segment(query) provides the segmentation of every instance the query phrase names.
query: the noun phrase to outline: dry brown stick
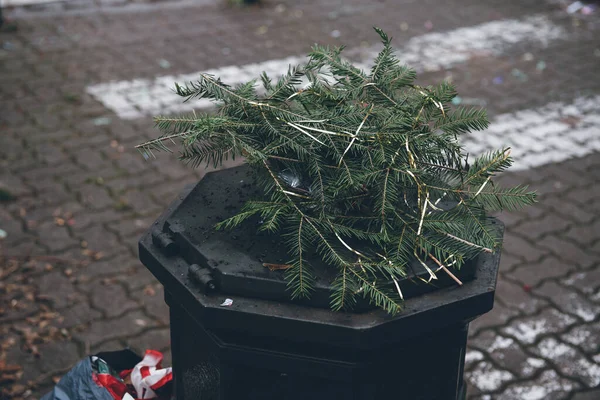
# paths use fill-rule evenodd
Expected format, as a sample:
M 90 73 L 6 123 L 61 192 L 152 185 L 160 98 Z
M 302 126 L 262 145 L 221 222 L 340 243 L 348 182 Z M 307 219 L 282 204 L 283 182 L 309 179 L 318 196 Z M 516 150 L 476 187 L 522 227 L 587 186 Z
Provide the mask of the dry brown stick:
M 429 257 L 454 280 L 457 284 L 462 286 L 463 285 L 462 281 L 455 276 L 450 270 L 448 270 L 446 266 L 445 266 L 431 254 L 429 254 Z
M 267 263 L 263 263 L 262 265 L 272 271 L 279 270 L 284 270 L 288 269 L 292 267 L 292 265 L 286 264 L 279 264 Z

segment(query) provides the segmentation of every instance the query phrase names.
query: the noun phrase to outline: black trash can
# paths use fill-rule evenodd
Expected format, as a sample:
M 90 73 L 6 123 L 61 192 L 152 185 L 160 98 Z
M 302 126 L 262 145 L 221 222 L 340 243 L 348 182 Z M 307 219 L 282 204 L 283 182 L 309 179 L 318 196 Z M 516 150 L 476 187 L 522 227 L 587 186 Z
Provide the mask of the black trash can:
M 212 225 L 235 213 L 247 198 L 256 194 L 252 175 L 247 166 L 209 173 L 196 186 L 186 189 L 142 238 L 139 243 L 140 259 L 164 286 L 166 301 L 170 308 L 172 355 L 177 399 L 245 400 L 264 399 L 290 400 L 375 399 L 445 400 L 464 399 L 466 395 L 463 379 L 464 360 L 469 322 L 492 309 L 500 254 L 483 253 L 456 273 L 464 283 L 460 288 L 441 272 L 435 284 L 425 285 L 416 278 L 427 273 L 416 264 L 412 268 L 412 275 L 400 283 L 405 298 L 404 309 L 399 315 L 392 316 L 365 303 L 359 304 L 354 313 L 329 311 L 330 278 L 322 267 L 312 299 L 299 302 L 290 301 L 282 271 L 272 271 L 262 265 L 286 262 L 286 254 L 277 237 L 257 234 L 252 225 L 225 232 L 213 232 Z M 233 301 L 231 305 L 224 305 L 226 298 Z

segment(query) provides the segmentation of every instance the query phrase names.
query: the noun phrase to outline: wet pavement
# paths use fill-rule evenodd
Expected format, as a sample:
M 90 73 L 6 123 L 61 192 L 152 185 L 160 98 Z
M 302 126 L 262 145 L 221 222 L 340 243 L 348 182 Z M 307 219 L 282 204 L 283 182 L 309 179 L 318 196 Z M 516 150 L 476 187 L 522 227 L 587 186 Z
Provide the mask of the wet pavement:
M 470 399 L 563 399 L 588 400 L 600 398 L 600 193 L 600 83 L 600 10 L 597 3 L 573 7 L 572 2 L 467 0 L 433 1 L 266 1 L 263 5 L 245 8 L 231 6 L 225 1 L 177 1 L 81 0 L 6 7 L 3 12 L 18 29 L 0 31 L 0 228 L 7 236 L 0 240 L 0 381 L 3 398 L 36 398 L 85 354 L 130 346 L 140 352 L 149 347 L 169 353 L 169 321 L 161 287 L 137 260 L 137 238 L 186 184 L 197 181 L 205 171 L 189 169 L 167 154 L 146 162 L 132 146 L 157 134 L 150 115 L 189 111 L 186 105 L 175 103 L 169 91 L 172 82 L 209 69 L 234 81 L 257 75 L 256 71 L 286 67 L 289 60 L 305 54 L 313 43 L 348 45 L 349 57 L 367 64 L 378 44 L 371 26 L 381 26 L 392 36 L 402 56 L 419 70 L 419 81 L 426 84 L 449 78 L 457 84 L 461 103 L 488 107 L 493 124 L 489 131 L 464 138 L 466 147 L 475 154 L 493 146 L 512 145 L 516 159 L 515 169 L 501 178 L 508 184 L 526 183 L 539 192 L 539 203 L 523 212 L 501 215 L 507 227 L 494 311 L 471 324 L 466 374 Z

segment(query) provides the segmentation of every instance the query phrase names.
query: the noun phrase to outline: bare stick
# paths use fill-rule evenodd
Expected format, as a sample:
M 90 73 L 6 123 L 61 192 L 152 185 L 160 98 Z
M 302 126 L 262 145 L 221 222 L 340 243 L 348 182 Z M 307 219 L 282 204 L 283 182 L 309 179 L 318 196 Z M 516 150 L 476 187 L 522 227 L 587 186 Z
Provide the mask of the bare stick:
M 458 285 L 462 286 L 464 284 L 459 279 L 438 260 L 431 254 L 428 254 L 430 258 L 454 280 Z

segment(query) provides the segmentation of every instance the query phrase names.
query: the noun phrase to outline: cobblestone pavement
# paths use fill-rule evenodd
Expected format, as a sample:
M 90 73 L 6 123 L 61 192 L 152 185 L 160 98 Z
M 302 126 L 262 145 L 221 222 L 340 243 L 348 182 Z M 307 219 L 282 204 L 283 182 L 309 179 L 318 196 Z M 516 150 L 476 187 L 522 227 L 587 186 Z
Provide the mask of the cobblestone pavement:
M 136 240 L 186 183 L 198 181 L 204 171 L 189 169 L 167 155 L 146 163 L 132 146 L 156 134 L 148 114 L 172 110 L 169 95 L 153 89 L 160 76 L 165 81 L 202 70 L 234 66 L 232 80 L 241 70 L 253 72 L 257 67 L 234 68 L 279 60 L 304 54 L 312 43 L 348 44 L 355 57 L 371 52 L 376 40 L 370 26 L 379 25 L 395 37 L 395 43 L 420 70 L 420 81 L 426 83 L 450 77 L 457 83 L 463 104 L 486 105 L 495 123 L 489 132 L 468 138 L 468 147 L 476 152 L 495 145 L 512 144 L 519 159 L 516 170 L 501 177 L 506 183 L 528 183 L 540 193 L 540 203 L 524 212 L 501 215 L 507 226 L 494 311 L 471 323 L 466 375 L 471 399 L 561 399 L 588 400 L 600 398 L 600 188 L 600 96 L 600 10 L 594 5 L 566 10 L 570 2 L 497 0 L 401 1 L 267 1 L 261 6 L 245 8 L 227 6 L 225 1 L 175 1 L 79 0 L 4 9 L 5 17 L 13 17 L 18 30 L 3 29 L 0 38 L 0 227 L 7 235 L 0 242 L 0 382 L 4 398 L 36 397 L 53 385 L 53 381 L 86 354 L 131 345 L 137 352 L 152 347 L 169 353 L 168 313 L 160 286 L 137 260 Z M 125 95 L 118 89 L 136 83 Z

